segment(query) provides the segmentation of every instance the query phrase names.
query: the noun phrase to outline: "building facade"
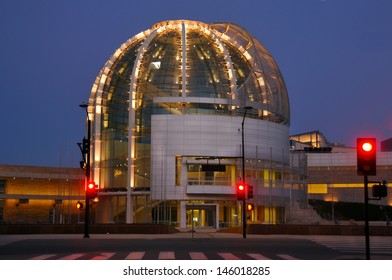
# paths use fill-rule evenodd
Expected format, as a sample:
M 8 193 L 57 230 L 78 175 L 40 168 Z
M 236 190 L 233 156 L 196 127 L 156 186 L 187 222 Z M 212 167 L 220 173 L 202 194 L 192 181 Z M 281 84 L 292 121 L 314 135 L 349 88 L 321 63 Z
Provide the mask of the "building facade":
M 21 224 L 34 224 L 39 223 L 44 224 L 53 223 L 76 223 L 84 221 L 84 213 L 83 209 L 77 209 L 76 205 L 78 201 L 84 201 L 85 194 L 84 183 L 84 174 L 81 169 L 73 168 L 40 167 L 28 166 L 0 165 L 0 223 Z
M 316 199 L 324 201 L 337 202 L 349 202 L 364 203 L 364 177 L 357 174 L 357 153 L 356 148 L 347 147 L 329 142 L 325 136 L 319 130 L 291 136 L 291 141 L 292 150 L 306 154 L 307 160 L 307 189 L 309 199 Z M 388 188 L 388 196 L 379 200 L 372 200 L 371 199 L 370 203 L 382 206 L 392 206 L 392 195 L 390 186 L 392 174 L 392 152 L 384 148 L 382 144 L 377 152 L 376 164 L 377 163 L 377 176 L 369 176 L 369 197 L 373 199 L 372 194 L 372 186 L 380 182 L 386 181 Z M 380 141 L 380 143 L 386 143 L 389 141 Z
M 248 200 L 256 205 L 256 209 L 248 214 L 250 223 L 268 222 L 275 223 L 331 223 L 340 217 L 334 211 L 334 204 L 340 202 L 364 203 L 364 186 L 363 176 L 358 176 L 356 170 L 356 149 L 333 145 L 318 131 L 297 135 L 291 138 L 290 168 L 283 165 L 279 166 L 252 160 L 246 160 L 247 178 L 254 185 L 259 184 L 255 191 L 253 199 Z M 0 165 L 0 222 L 13 224 L 24 223 L 34 224 L 41 223 L 71 224 L 84 222 L 84 209 L 76 209 L 77 201 L 84 203 L 85 195 L 85 174 L 80 168 L 65 168 Z M 133 205 L 145 206 L 149 210 L 137 215 L 135 223 L 154 222 L 169 222 L 177 224 L 178 210 L 181 201 L 160 199 L 152 200 L 149 190 L 132 190 Z M 240 205 L 236 205 L 234 192 L 227 195 L 221 194 L 226 200 L 218 200 L 194 201 L 190 198 L 187 203 L 187 218 L 194 221 L 194 226 L 208 225 L 208 211 L 224 212 L 226 204 L 232 203 L 238 207 L 236 211 L 240 211 Z M 379 200 L 371 200 L 370 203 L 381 207 L 392 206 L 391 178 L 392 172 L 392 151 L 377 151 L 377 176 L 370 176 L 369 180 L 376 182 L 388 181 L 388 196 Z M 125 223 L 126 198 L 122 190 L 101 191 L 98 200 L 92 201 L 92 222 L 96 224 L 96 213 L 103 211 L 98 208 L 104 197 L 110 197 L 114 213 L 121 213 L 113 218 L 112 223 Z M 307 204 L 307 200 L 317 200 L 330 203 L 330 219 L 324 220 Z M 293 177 L 303 174 L 304 158 L 306 159 L 306 196 L 300 196 L 293 191 L 296 187 Z M 213 172 L 215 180 L 217 180 L 216 172 L 209 169 L 210 162 L 220 163 L 218 159 L 202 159 L 195 159 L 196 164 L 201 165 L 202 172 Z M 279 214 L 264 210 L 284 205 L 284 221 L 274 220 Z M 187 187 L 192 191 L 192 187 L 200 188 L 199 178 L 191 175 Z M 208 199 L 219 196 L 210 192 L 203 195 Z M 215 187 L 224 188 L 218 184 L 210 186 L 206 183 L 203 188 Z M 261 167 L 266 170 L 262 174 L 253 171 Z M 369 197 L 373 199 L 371 187 L 374 183 L 369 183 Z M 215 221 L 221 227 L 228 226 L 223 221 Z M 298 180 L 297 187 L 301 186 L 302 182 Z M 261 216 L 263 221 L 255 220 Z M 222 168 L 218 174 L 224 174 Z M 257 181 L 253 176 L 260 176 Z M 237 174 L 242 173 L 235 168 Z M 216 166 L 223 166 L 223 162 Z M 205 223 L 199 225 L 199 221 Z M 189 173 L 187 168 L 184 172 Z M 231 186 L 226 188 L 235 189 Z

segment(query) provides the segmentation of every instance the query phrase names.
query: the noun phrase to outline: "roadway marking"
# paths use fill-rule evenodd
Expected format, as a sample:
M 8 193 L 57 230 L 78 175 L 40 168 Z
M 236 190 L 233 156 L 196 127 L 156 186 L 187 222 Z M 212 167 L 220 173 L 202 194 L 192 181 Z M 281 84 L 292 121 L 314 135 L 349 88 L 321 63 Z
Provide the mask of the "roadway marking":
M 233 254 L 231 253 L 219 253 L 217 254 L 223 258 L 223 259 L 228 260 L 240 260 L 240 258 L 239 258 Z
M 128 260 L 142 260 L 146 253 L 147 252 L 141 251 L 137 251 L 135 252 L 131 252 L 123 259 Z M 107 260 L 114 256 L 116 252 L 101 252 L 89 259 L 92 260 Z M 175 260 L 175 252 L 171 251 L 160 251 L 158 257 L 159 260 Z M 192 260 L 208 260 L 208 257 L 202 252 L 189 252 L 189 255 Z M 225 252 L 217 253 L 222 259 L 227 260 L 241 260 L 241 258 L 237 256 L 232 253 Z M 86 253 L 74 253 L 57 259 L 60 260 L 75 260 L 80 258 L 86 255 Z M 272 259 L 258 253 L 246 253 L 246 255 L 256 260 L 270 260 Z M 49 259 L 54 257 L 59 254 L 43 254 L 29 259 L 32 260 L 44 260 Z M 290 255 L 286 254 L 276 254 L 277 257 L 284 260 L 299 260 L 299 259 Z
M 99 255 L 92 258 L 90 259 L 93 260 L 106 260 L 113 256 L 116 253 L 112 252 L 104 252 Z
M 323 236 L 315 236 L 309 239 L 329 248 L 336 250 L 342 253 L 351 253 L 358 254 L 366 252 L 365 244 L 361 238 L 355 236 L 347 237 Z M 370 242 L 370 246 L 373 254 L 392 254 L 392 244 L 390 241 L 380 237 L 375 236 L 371 236 Z
M 204 253 L 200 252 L 190 252 L 189 254 L 191 258 L 191 259 L 196 260 L 206 260 L 208 259 L 206 255 Z
M 288 260 L 299 260 L 299 259 L 294 257 L 290 255 L 284 254 L 277 254 L 277 256 L 283 259 Z
M 35 257 L 29 259 L 31 260 L 43 260 L 56 256 L 56 254 L 46 254 L 44 255 L 37 256 Z
M 83 256 L 85 254 L 73 254 L 69 255 L 59 259 L 60 260 L 74 260 L 79 258 Z
M 125 259 L 128 260 L 140 260 L 144 257 L 145 253 L 146 252 L 131 252 L 130 255 L 129 253 Z
M 164 260 L 171 259 L 175 259 L 175 257 L 174 252 L 170 251 L 163 251 L 159 253 L 158 259 Z
M 247 255 L 254 259 L 259 260 L 271 260 L 271 259 L 260 254 L 252 253 L 248 253 Z

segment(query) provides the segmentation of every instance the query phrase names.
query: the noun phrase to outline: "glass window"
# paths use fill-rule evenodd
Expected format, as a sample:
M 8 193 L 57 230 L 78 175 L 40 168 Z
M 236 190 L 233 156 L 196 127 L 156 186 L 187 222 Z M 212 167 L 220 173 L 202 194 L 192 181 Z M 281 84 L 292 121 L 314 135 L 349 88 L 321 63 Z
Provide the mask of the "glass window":
M 6 188 L 6 180 L 0 180 L 0 194 L 5 194 Z
M 176 186 L 181 186 L 181 174 L 182 162 L 182 158 L 181 156 L 177 156 L 176 159 Z
M 187 177 L 189 185 L 209 185 L 224 186 L 228 186 L 233 185 L 232 178 L 236 176 L 232 176 L 235 172 L 235 166 L 229 165 L 223 165 L 225 171 L 219 170 L 203 170 L 203 164 L 187 164 Z M 219 166 L 222 167 L 222 165 Z

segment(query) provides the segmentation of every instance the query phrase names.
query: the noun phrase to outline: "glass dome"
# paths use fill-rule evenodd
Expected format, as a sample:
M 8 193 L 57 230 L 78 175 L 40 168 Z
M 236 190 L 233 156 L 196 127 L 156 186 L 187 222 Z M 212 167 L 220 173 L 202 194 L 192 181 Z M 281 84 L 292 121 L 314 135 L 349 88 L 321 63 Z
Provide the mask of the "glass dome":
M 97 79 L 92 90 L 90 104 L 102 105 L 103 121 L 104 126 L 119 125 L 119 120 L 124 119 L 123 125 L 128 125 L 124 118 L 124 112 L 128 111 L 128 103 L 130 99 L 137 110 L 137 114 L 149 113 L 158 114 L 224 114 L 228 115 L 243 114 L 239 108 L 250 105 L 255 109 L 248 113 L 248 116 L 288 125 L 290 117 L 288 96 L 283 78 L 273 58 L 260 42 L 238 25 L 231 23 L 214 23 L 209 25 L 196 21 L 176 20 L 157 23 L 150 29 L 140 33 L 127 41 L 118 49 L 106 64 Z M 96 102 L 96 97 L 102 102 Z
M 89 103 L 89 115 L 93 122 L 94 153 L 93 157 L 96 173 L 101 175 L 105 187 L 133 186 L 149 186 L 149 164 L 151 136 L 151 116 L 159 114 L 194 115 L 214 115 L 243 116 L 243 107 L 252 106 L 252 110 L 247 111 L 247 117 L 259 119 L 289 126 L 290 121 L 289 102 L 284 80 L 273 58 L 260 42 L 241 27 L 233 23 L 218 23 L 206 24 L 198 21 L 180 20 L 173 20 L 157 23 L 151 28 L 134 36 L 121 45 L 104 65 L 96 79 L 91 92 Z M 129 184 L 127 172 L 138 174 L 137 182 Z M 130 158 L 134 159 L 132 167 L 128 167 Z

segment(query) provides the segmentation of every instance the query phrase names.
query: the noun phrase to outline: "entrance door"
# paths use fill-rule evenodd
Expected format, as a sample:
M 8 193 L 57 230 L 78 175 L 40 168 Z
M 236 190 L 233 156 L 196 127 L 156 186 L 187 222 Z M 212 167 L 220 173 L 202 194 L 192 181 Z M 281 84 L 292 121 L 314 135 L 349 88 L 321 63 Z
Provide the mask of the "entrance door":
M 216 228 L 216 206 L 214 205 L 187 205 L 186 207 L 187 223 L 187 227 L 192 227 L 192 221 L 193 223 L 193 227 L 196 228 Z

